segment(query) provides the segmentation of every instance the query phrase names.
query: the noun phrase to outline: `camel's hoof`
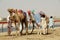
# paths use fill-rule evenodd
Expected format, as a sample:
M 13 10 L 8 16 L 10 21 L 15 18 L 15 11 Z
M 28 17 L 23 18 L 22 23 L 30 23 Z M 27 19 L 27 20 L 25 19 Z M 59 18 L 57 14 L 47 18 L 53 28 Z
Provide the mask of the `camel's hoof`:
M 28 33 L 25 34 L 28 35 Z
M 31 34 L 33 33 L 32 31 Z
M 40 32 L 37 32 L 37 35 L 40 35 Z
M 9 35 L 7 36 L 11 36 L 13 35 Z
M 19 35 L 22 36 L 22 34 Z
M 20 32 L 20 36 L 22 36 L 22 32 Z

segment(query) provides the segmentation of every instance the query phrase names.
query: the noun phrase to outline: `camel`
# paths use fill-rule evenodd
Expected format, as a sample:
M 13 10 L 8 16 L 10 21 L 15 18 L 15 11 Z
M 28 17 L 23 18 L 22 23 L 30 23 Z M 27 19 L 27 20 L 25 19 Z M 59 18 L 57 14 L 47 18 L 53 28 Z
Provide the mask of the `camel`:
M 13 10 L 15 9 L 8 9 L 8 13 L 9 11 L 11 21 L 13 21 L 15 25 L 16 30 L 16 34 L 17 36 L 17 31 L 20 31 L 20 35 L 22 35 L 23 27 L 23 23 L 25 23 L 26 31 L 26 36 L 28 33 L 28 24 L 26 18 L 26 16 L 25 16 L 23 11 L 21 10 L 20 10 L 19 14 L 17 9 Z M 22 26 L 22 30 L 19 30 L 20 24 L 21 22 Z M 14 15 L 12 14 L 15 13 Z M 17 25 L 18 23 L 18 27 Z M 13 16 L 12 17 L 12 15 L 13 15 Z
M 17 34 L 18 28 L 16 24 L 16 21 L 19 21 L 17 22 L 20 26 L 20 20 L 16 15 L 14 15 L 13 16 L 14 9 L 8 9 L 8 11 L 10 15 L 9 19 L 11 20 L 11 23 L 12 21 L 15 25 L 16 31 L 16 36 Z M 15 16 L 16 16 L 16 20 L 15 17 Z M 8 28 L 8 30 L 9 30 L 9 29 Z M 11 35 L 11 32 L 10 33 Z
M 35 26 L 34 23 L 36 23 L 38 30 L 39 28 L 38 33 L 39 35 L 39 29 L 41 33 L 40 26 L 41 25 L 39 20 L 38 24 L 36 21 L 37 21 L 35 18 L 34 20 L 34 16 L 35 14 L 33 12 L 29 11 L 28 13 L 30 17 L 30 19 L 31 19 L 33 24 L 33 28 L 31 34 L 33 31 Z M 46 19 L 46 20 L 47 25 L 49 23 L 49 19 L 48 16 L 44 13 L 43 12 L 39 14 L 41 15 L 39 16 L 38 14 L 39 19 L 38 20 L 41 18 L 39 17 L 43 15 L 45 15 Z M 47 26 L 47 34 L 48 32 L 48 25 Z
M 34 15 L 32 11 L 28 10 L 30 11 L 27 11 L 30 18 L 30 22 L 31 21 L 33 25 L 31 33 L 33 33 L 33 32 L 35 25 L 34 24 L 36 23 L 34 18 L 33 15 Z
M 18 18 L 19 17 L 21 25 L 22 23 L 22 29 L 20 33 L 22 34 L 22 32 L 24 28 L 23 27 L 24 27 L 23 24 L 25 24 L 26 32 L 26 36 L 28 33 L 28 24 L 27 19 L 26 12 L 24 12 L 21 10 L 19 10 L 19 14 L 17 10 L 17 13 L 14 14 L 17 14 Z
M 34 13 L 29 10 L 28 12 L 31 22 L 32 20 L 33 26 L 33 30 L 32 28 L 31 34 L 33 32 L 35 25 L 34 25 L 36 23 L 38 29 L 39 29 L 40 25 L 37 23 L 36 22 L 36 21 L 33 16 L 34 16 Z M 46 17 L 46 23 L 48 24 L 49 23 L 49 19 L 47 15 L 44 13 L 40 13 L 40 16 L 45 15 Z M 48 29 L 48 27 L 46 28 Z M 48 30 L 47 31 L 48 34 Z M 40 17 L 39 16 L 39 18 L 40 18 Z M 48 26 L 48 25 L 47 24 L 47 26 Z

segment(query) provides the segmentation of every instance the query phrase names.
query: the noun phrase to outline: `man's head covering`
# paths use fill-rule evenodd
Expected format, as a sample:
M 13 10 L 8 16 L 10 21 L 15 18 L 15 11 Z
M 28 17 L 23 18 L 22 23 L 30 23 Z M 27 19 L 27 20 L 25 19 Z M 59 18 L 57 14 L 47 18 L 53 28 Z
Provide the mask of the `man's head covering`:
M 40 13 L 45 14 L 43 11 L 40 11 Z
M 42 11 L 40 11 L 39 13 L 40 15 L 44 15 L 46 14 Z
M 26 12 L 23 12 L 25 16 L 26 16 Z
M 29 16 L 31 13 L 31 11 L 30 10 L 27 11 L 28 13 Z
M 33 14 L 35 11 L 36 10 L 32 10 Z
M 34 14 L 35 10 L 32 10 L 32 14 Z
M 23 10 L 18 10 L 18 12 L 23 13 Z

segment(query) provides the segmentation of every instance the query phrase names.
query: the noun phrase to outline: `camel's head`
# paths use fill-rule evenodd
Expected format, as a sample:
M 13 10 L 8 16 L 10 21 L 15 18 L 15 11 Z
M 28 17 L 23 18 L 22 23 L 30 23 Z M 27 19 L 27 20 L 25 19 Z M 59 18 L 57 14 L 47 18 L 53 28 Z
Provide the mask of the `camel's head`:
M 9 7 L 8 11 L 10 15 L 13 15 L 14 9 L 10 9 Z
M 8 9 L 9 14 L 10 13 L 13 13 L 14 9 Z

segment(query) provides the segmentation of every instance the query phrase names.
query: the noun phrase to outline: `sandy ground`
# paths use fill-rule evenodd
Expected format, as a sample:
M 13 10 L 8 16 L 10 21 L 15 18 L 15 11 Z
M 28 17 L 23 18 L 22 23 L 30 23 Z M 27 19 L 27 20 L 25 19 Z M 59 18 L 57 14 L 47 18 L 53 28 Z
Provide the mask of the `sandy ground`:
M 48 33 L 50 34 L 46 35 L 41 35 L 43 34 L 39 35 L 37 33 L 38 30 L 36 28 L 33 33 L 34 34 L 30 34 L 30 33 L 27 35 L 24 34 L 24 31 L 22 36 L 15 36 L 15 32 L 11 32 L 13 33 L 11 35 L 13 36 L 9 36 L 8 37 L 7 32 L 0 33 L 0 40 L 60 40 L 60 28 L 55 28 L 55 30 L 49 29 L 49 32 Z M 30 32 L 30 31 L 29 30 L 29 32 Z

